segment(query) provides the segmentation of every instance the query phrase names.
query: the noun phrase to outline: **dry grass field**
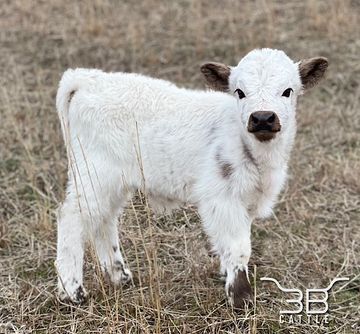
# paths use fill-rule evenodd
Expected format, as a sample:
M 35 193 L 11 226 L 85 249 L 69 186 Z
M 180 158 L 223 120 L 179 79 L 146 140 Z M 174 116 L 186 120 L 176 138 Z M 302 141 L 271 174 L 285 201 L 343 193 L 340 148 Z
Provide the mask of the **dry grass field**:
M 90 2 L 62 0 L 54 1 L 2 0 L 0 7 L 0 333 L 360 333 L 360 20 L 360 4 L 359 0 L 249 1 L 169 1 L 147 0 L 131 1 L 99 0 Z M 209 59 L 235 65 L 247 52 L 256 47 L 282 48 L 293 60 L 315 56 L 329 57 L 330 65 L 325 81 L 298 101 L 298 134 L 291 162 L 289 182 L 281 196 L 272 219 L 255 222 L 253 226 L 253 254 L 250 262 L 252 284 L 256 289 L 256 308 L 243 313 L 234 312 L 227 303 L 218 272 L 218 260 L 211 254 L 196 211 L 190 208 L 177 211 L 173 216 L 152 216 L 140 196 L 130 204 L 120 222 L 123 248 L 135 278 L 132 285 L 117 290 L 104 281 L 90 251 L 86 255 L 85 283 L 91 295 L 83 306 L 65 305 L 56 298 L 56 209 L 64 196 L 67 162 L 54 100 L 60 75 L 68 67 L 95 67 L 110 71 L 133 71 L 171 80 L 179 85 L 192 88 L 205 88 L 198 66 Z M 349 277 L 349 282 L 335 284 L 329 295 L 330 323 L 321 325 L 304 321 L 300 324 L 279 323 L 279 310 L 287 308 L 286 297 L 274 284 L 260 281 L 261 276 L 275 277 L 282 285 L 292 288 L 324 288 L 334 277 Z

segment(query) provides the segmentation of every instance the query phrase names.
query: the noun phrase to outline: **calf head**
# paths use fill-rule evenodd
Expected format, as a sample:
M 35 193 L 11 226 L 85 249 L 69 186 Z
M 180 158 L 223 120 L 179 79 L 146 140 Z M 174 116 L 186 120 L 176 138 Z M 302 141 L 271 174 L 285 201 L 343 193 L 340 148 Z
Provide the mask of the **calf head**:
M 248 132 L 253 140 L 266 143 L 286 132 L 295 131 L 295 113 L 297 98 L 302 92 L 316 85 L 323 76 L 329 63 L 326 58 L 321 57 L 306 59 L 295 64 L 283 51 L 269 49 L 256 49 L 247 54 L 234 68 L 220 63 L 207 63 L 201 66 L 201 70 L 205 77 L 208 86 L 212 89 L 232 94 L 237 98 L 238 115 L 244 130 Z

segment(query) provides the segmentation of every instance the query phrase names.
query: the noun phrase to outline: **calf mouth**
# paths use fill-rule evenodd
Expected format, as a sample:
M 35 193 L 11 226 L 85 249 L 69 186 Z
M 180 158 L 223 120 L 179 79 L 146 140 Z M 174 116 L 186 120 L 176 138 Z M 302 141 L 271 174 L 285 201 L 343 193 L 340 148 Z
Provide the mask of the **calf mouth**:
M 276 134 L 278 131 L 260 130 L 255 132 L 249 131 L 249 132 L 253 133 L 256 138 L 257 139 L 261 142 L 264 142 L 269 141 L 275 138 Z

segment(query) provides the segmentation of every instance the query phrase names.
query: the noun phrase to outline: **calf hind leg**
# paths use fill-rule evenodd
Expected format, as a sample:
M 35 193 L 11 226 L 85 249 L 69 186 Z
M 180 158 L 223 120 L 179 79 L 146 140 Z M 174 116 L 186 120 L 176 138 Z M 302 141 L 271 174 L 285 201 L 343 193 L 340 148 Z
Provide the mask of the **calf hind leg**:
M 94 239 L 94 245 L 103 274 L 108 277 L 113 284 L 117 285 L 128 283 L 132 278 L 132 274 L 125 264 L 120 248 L 117 225 L 118 221 L 117 217 L 109 221 L 102 222 L 96 229 L 93 237 Z
M 119 197 L 120 176 L 114 172 L 111 162 L 105 159 L 92 159 L 88 156 L 86 160 L 80 156 L 76 161 L 76 167 L 71 175 L 67 191 L 67 196 L 59 212 L 58 223 L 58 234 L 57 263 L 59 296 L 61 300 L 68 299 L 76 303 L 80 303 L 87 297 L 83 284 L 83 267 L 84 245 L 87 240 L 93 241 L 103 269 L 107 271 L 113 282 L 118 282 L 131 279 L 131 275 L 124 263 L 119 246 L 115 216 L 121 201 Z
M 57 254 L 56 266 L 58 275 L 58 292 L 60 300 L 69 300 L 75 303 L 79 303 L 83 302 L 86 296 L 86 292 L 83 286 L 83 263 L 85 236 L 84 226 L 81 218 L 80 211 L 73 194 L 69 194 L 61 207 L 59 211 L 58 218 Z

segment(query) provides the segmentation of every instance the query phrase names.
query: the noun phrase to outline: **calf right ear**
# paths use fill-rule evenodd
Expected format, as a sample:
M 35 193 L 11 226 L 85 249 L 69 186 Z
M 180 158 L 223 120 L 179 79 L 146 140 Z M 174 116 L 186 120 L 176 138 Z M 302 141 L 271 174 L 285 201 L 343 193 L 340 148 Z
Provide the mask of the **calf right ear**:
M 210 62 L 202 65 L 201 70 L 205 78 L 207 86 L 213 90 L 227 92 L 229 89 L 229 78 L 231 71 L 230 67 L 224 64 L 214 62 Z

